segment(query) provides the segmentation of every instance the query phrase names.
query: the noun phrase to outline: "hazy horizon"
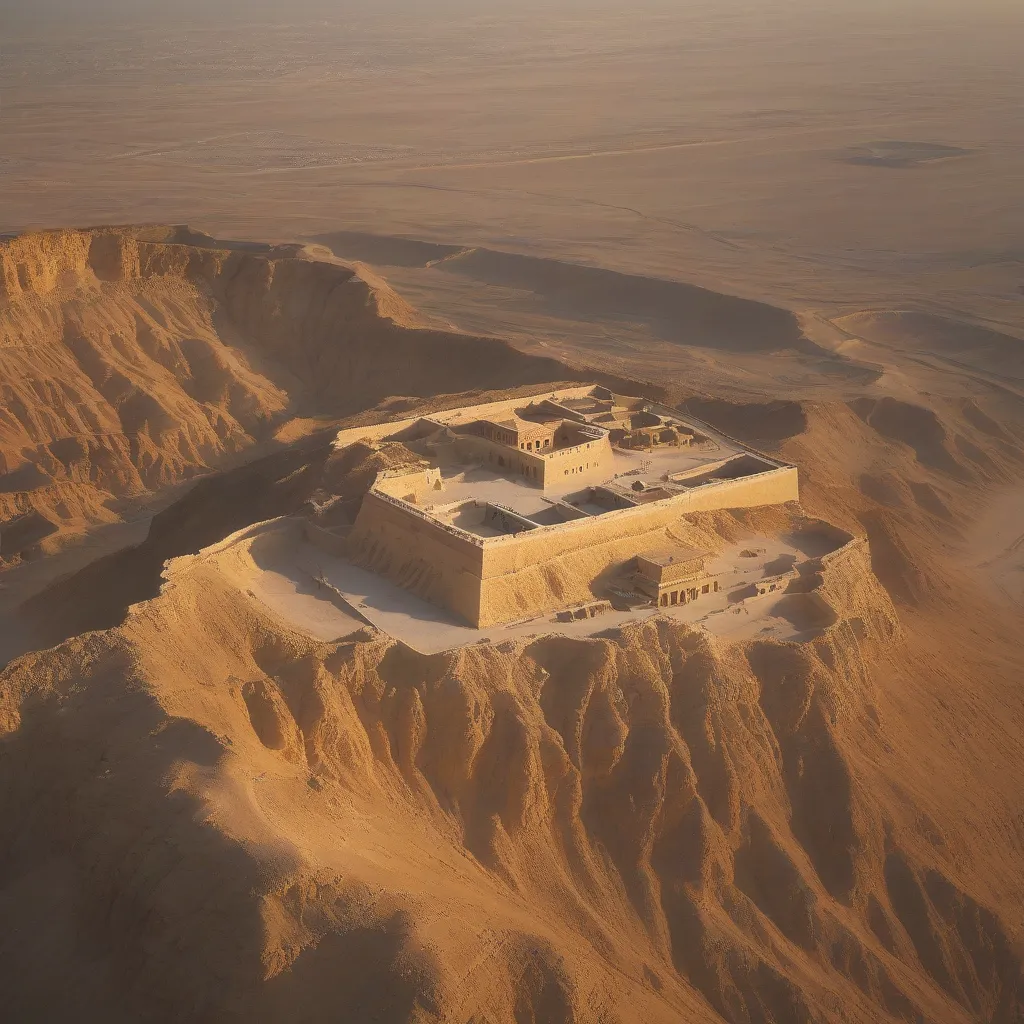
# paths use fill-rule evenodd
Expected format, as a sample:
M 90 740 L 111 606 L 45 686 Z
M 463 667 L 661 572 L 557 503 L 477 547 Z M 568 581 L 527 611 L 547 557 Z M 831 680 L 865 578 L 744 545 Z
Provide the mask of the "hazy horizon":
M 1023 0 L 0 0 L 0 868 L 0 1015 L 19 1022 L 515 1024 L 967 1024 L 1024 1022 L 1024 207 Z
M 835 283 L 855 265 L 861 294 L 930 301 L 942 293 L 980 311 L 979 265 L 1007 323 L 1021 320 L 1013 295 L 1012 267 L 1024 236 L 1024 215 L 1012 184 L 1024 175 L 1024 67 L 1018 55 L 1024 11 L 999 4 L 751 2 L 643 3 L 579 0 L 532 6 L 462 2 L 434 5 L 350 2 L 131 4 L 72 5 L 51 1 L 32 7 L 19 45 L 7 45 L 0 71 L 0 185 L 7 195 L 0 230 L 96 223 L 183 222 L 240 237 L 299 237 L 332 229 L 371 231 L 550 254 L 700 280 L 793 303 L 838 291 Z

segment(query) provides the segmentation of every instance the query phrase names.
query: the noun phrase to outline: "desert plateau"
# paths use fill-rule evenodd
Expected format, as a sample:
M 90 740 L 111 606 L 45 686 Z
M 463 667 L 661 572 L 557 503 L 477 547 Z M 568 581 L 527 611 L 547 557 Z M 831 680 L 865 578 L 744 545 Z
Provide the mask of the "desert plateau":
M 1022 1024 L 1024 1020 L 1024 348 L 1024 10 L 1017 3 L 589 0 L 410 3 L 0 0 L 0 838 L 0 1022 L 244 1024 Z

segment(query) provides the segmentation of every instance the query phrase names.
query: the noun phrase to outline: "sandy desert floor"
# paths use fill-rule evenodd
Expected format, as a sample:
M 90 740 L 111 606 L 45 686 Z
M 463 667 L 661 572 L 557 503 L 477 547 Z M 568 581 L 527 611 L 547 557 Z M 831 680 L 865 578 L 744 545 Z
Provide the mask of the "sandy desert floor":
M 1024 167 L 1024 76 L 1017 44 L 1024 26 L 1020 5 L 999 2 L 824 5 L 798 0 L 773 6 L 726 3 L 524 4 L 498 10 L 458 4 L 325 7 L 308 0 L 286 6 L 248 5 L 244 15 L 216 4 L 170 16 L 147 4 L 87 22 L 73 12 L 40 28 L 28 10 L 10 19 L 1 74 L 0 228 L 181 221 L 239 238 L 315 236 L 345 231 L 428 240 L 441 245 L 422 260 L 442 258 L 456 246 L 483 246 L 708 286 L 797 308 L 836 312 L 901 308 L 967 315 L 996 330 L 1022 330 L 1019 269 L 1024 213 L 1016 200 Z M 367 245 L 361 255 L 372 263 L 390 263 L 385 245 Z

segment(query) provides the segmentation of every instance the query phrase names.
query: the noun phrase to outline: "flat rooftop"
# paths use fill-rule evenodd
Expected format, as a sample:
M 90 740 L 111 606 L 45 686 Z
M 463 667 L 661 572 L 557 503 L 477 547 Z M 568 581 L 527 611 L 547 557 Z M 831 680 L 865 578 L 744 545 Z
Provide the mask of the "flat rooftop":
M 675 549 L 658 552 L 644 552 L 639 556 L 653 564 L 663 567 L 678 563 L 691 561 L 698 558 L 707 557 L 707 552 L 696 548 L 688 547 L 680 547 Z
M 655 500 L 666 495 L 658 490 L 666 484 L 662 477 L 695 471 L 718 464 L 725 458 L 744 453 L 744 449 L 726 442 L 712 440 L 698 450 L 685 447 L 651 451 L 613 450 L 611 465 L 603 471 L 572 476 L 561 486 L 545 490 L 529 485 L 522 479 L 506 476 L 480 465 L 450 465 L 441 467 L 442 490 L 431 494 L 432 501 L 416 506 L 427 515 L 481 537 L 498 536 L 500 532 L 482 523 L 474 524 L 467 514 L 453 517 L 448 512 L 454 503 L 473 501 L 503 506 L 533 521 L 542 516 L 537 525 L 548 525 L 545 515 L 561 502 L 572 506 L 583 516 L 598 516 L 610 511 L 611 506 L 587 499 L 591 488 L 608 487 L 621 492 L 628 502 L 645 503 L 644 490 L 652 491 L 645 500 Z

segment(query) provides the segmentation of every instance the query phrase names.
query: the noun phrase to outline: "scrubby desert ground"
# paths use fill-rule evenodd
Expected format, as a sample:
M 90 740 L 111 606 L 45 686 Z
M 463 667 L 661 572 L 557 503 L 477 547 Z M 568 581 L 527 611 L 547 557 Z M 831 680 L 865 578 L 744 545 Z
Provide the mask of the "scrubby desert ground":
M 0 558 L 0 1015 L 16 1021 L 635 1021 L 1019 1022 L 1024 1016 L 1024 583 L 1024 63 L 1024 13 L 1017 4 L 573 4 L 530 6 L 105 5 L 89 10 L 7 4 L 0 95 L 0 485 L 0 523 L 25 515 Z M 716 638 L 681 623 L 651 621 L 592 638 L 523 638 L 425 657 L 367 628 L 332 641 L 283 619 L 255 582 L 275 553 L 256 542 L 325 490 L 356 502 L 376 472 L 404 456 L 389 446 L 330 447 L 337 426 L 590 378 L 656 397 L 801 467 L 802 507 L 700 516 L 692 528 L 726 543 L 789 535 L 798 516 L 822 519 L 860 540 L 813 580 L 834 618 L 812 642 Z

